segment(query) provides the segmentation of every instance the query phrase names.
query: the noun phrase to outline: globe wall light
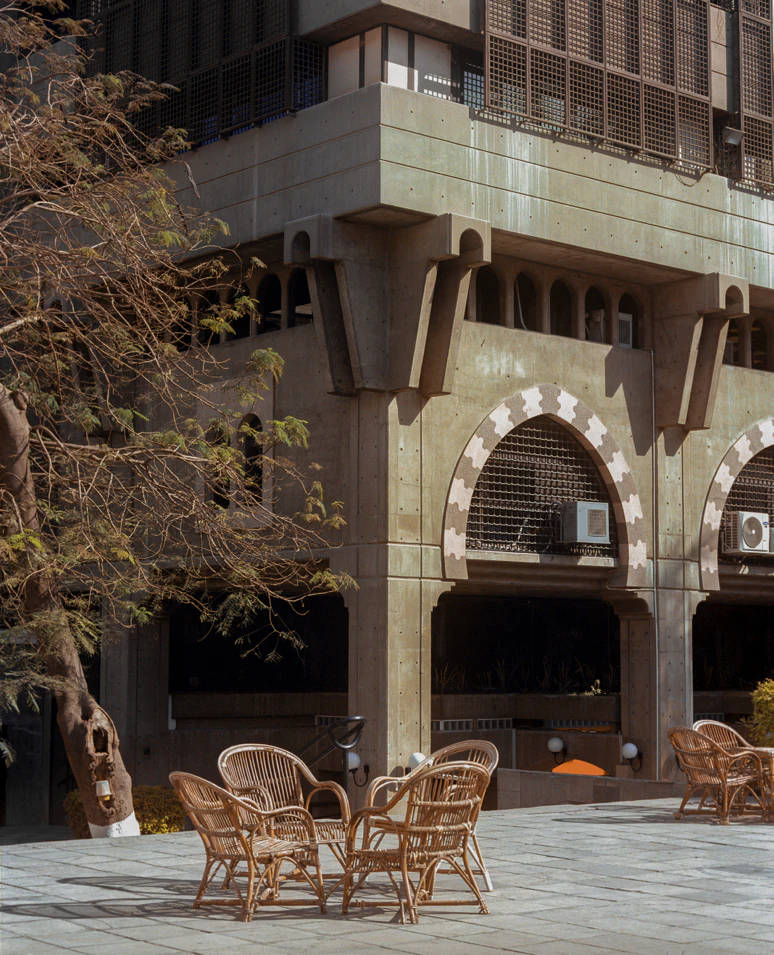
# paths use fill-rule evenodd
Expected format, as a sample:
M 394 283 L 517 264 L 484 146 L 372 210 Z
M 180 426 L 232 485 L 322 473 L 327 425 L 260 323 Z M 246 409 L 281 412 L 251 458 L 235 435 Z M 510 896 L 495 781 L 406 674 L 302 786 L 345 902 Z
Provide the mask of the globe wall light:
M 553 754 L 555 762 L 559 764 L 563 763 L 567 753 L 567 749 L 566 745 L 562 739 L 558 737 L 553 737 L 548 740 L 547 745 L 548 750 Z
M 361 758 L 355 751 L 347 751 L 346 758 L 347 769 L 352 776 L 353 782 L 357 788 L 363 788 L 368 782 L 370 772 L 370 768 L 368 764 L 363 766 L 364 782 L 358 782 L 356 774 L 361 767 Z
M 623 759 L 627 761 L 635 773 L 641 769 L 642 765 L 642 756 L 636 744 L 630 742 L 625 744 L 624 744 L 621 751 Z M 635 767 L 635 760 L 637 761 L 637 765 Z

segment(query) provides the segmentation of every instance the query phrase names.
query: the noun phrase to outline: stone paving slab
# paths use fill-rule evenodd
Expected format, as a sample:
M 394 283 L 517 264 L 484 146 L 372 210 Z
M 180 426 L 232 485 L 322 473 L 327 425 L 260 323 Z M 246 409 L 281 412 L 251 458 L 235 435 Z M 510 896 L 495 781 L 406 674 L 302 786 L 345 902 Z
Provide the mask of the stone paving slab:
M 492 915 L 478 915 L 475 908 L 425 908 L 418 926 L 400 926 L 395 908 L 354 909 L 342 918 L 335 894 L 324 916 L 316 907 L 260 908 L 251 924 L 239 922 L 235 909 L 191 909 L 205 857 L 196 832 L 133 839 L 25 843 L 19 838 L 0 839 L 0 955 L 244 955 L 271 950 L 281 955 L 396 955 L 495 955 L 498 951 L 526 955 L 769 955 L 774 944 L 774 827 L 750 821 L 721 827 L 706 819 L 672 820 L 673 799 L 638 803 L 551 807 L 483 813 L 478 835 L 496 887 L 486 898 Z M 458 880 L 445 876 L 438 879 L 438 896 L 460 893 Z M 365 892 L 374 898 L 388 885 L 372 877 Z M 301 898 L 305 890 L 293 886 L 287 892 Z

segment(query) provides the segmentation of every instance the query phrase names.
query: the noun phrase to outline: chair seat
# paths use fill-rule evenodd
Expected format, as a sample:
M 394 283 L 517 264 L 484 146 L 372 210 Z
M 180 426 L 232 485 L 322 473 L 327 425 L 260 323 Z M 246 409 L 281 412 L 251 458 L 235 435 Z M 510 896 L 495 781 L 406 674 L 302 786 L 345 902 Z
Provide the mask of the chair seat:
M 360 849 L 351 854 L 348 860 L 351 866 L 351 871 L 364 871 L 376 866 L 382 871 L 386 869 L 397 870 L 401 869 L 401 854 L 399 849 L 379 849 Z M 434 852 L 426 850 L 411 850 L 406 853 L 406 861 L 409 868 L 423 868 L 435 860 L 446 860 L 462 856 L 463 852 L 461 847 Z
M 346 838 L 346 825 L 340 820 L 315 820 L 315 829 L 318 840 L 320 844 L 343 843 Z

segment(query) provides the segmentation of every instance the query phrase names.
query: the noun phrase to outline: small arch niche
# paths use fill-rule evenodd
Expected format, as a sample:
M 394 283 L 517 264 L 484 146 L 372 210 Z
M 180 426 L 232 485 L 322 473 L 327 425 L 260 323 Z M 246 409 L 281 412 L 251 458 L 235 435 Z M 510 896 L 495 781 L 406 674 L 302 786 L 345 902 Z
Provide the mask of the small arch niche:
M 234 331 L 227 333 L 227 341 L 250 338 L 253 313 L 252 307 L 246 303 L 244 299 L 249 299 L 249 291 L 245 285 L 239 285 L 229 291 L 228 300 L 229 308 L 239 308 L 239 314 L 231 319 L 229 323 Z
M 618 317 L 618 344 L 624 347 L 635 348 L 640 348 L 640 335 L 641 313 L 640 307 L 634 297 L 627 293 L 622 296 L 619 302 Z
M 313 317 L 307 270 L 302 268 L 296 268 L 291 273 L 288 285 L 288 300 L 289 304 L 288 319 L 288 327 L 296 327 L 311 324 Z
M 249 504 L 262 504 L 263 496 L 263 447 L 258 435 L 263 432 L 261 420 L 255 415 L 249 415 L 243 421 L 240 427 L 241 435 L 241 449 L 244 459 L 244 485 L 246 493 L 250 498 Z
M 257 293 L 257 310 L 258 316 L 257 333 L 266 333 L 276 331 L 281 328 L 282 305 L 282 289 L 278 275 L 270 274 L 265 277 L 259 285 Z
M 551 334 L 569 338 L 573 338 L 573 302 L 571 290 L 562 281 L 556 280 L 552 286 L 550 296 L 550 326 Z
M 585 298 L 585 337 L 587 341 L 602 343 L 608 341 L 609 329 L 609 318 L 605 299 L 601 291 L 597 287 L 592 287 L 587 292 Z
M 520 273 L 517 277 L 514 284 L 514 323 L 516 328 L 532 331 L 538 331 L 537 289 L 532 279 L 525 273 Z
M 761 370 L 768 370 L 768 341 L 767 330 L 764 324 L 760 320 L 756 320 L 752 324 L 750 332 L 751 344 L 751 368 Z
M 489 266 L 483 266 L 478 269 L 476 276 L 476 322 L 496 325 L 500 324 L 500 281 L 495 271 Z
M 221 304 L 221 300 L 220 295 L 217 289 L 211 289 L 202 293 L 199 299 L 198 308 L 198 322 L 197 339 L 199 344 L 204 347 L 210 346 L 219 342 L 219 334 L 208 327 L 201 325 L 202 318 L 213 318 Z
M 736 320 L 732 319 L 729 322 L 723 361 L 725 365 L 739 366 L 741 363 L 741 333 L 740 328 Z

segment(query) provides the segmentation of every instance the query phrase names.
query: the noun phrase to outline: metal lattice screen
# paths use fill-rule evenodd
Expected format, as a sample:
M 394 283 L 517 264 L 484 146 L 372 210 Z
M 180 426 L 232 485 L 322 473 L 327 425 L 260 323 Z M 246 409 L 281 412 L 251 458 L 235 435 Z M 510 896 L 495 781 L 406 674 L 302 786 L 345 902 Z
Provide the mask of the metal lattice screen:
M 774 174 L 772 68 L 772 25 L 770 0 L 739 0 L 738 16 L 741 106 L 742 128 L 745 134 L 741 147 L 741 168 L 738 173 L 741 179 L 771 188 L 774 184 Z
M 732 515 L 740 511 L 748 511 L 768 514 L 770 519 L 774 516 L 774 446 L 757 454 L 743 469 L 733 485 L 726 502 L 723 518 L 725 523 Z M 749 554 L 741 558 L 737 556 L 725 555 L 721 552 L 721 558 L 730 561 L 767 561 L 771 559 L 764 555 Z
M 95 20 L 101 26 L 98 38 L 89 41 L 93 72 L 132 70 L 152 80 L 169 83 L 178 88 L 168 100 L 143 111 L 137 122 L 147 134 L 169 125 L 187 129 L 192 144 L 204 144 L 279 116 L 323 102 L 325 95 L 325 48 L 293 35 L 293 0 L 98 0 L 80 0 L 78 15 Z
M 698 168 L 712 166 L 712 118 L 710 102 L 708 0 L 487 0 L 486 31 L 486 106 L 556 131 L 581 136 Z
M 617 534 L 610 496 L 598 469 L 590 455 L 565 427 L 542 415 L 530 420 L 506 436 L 492 452 L 478 480 L 472 500 L 467 532 L 467 546 L 473 550 L 543 553 L 612 557 L 618 556 Z M 608 503 L 610 518 L 610 544 L 562 543 L 559 538 L 558 514 L 560 505 L 576 501 Z

